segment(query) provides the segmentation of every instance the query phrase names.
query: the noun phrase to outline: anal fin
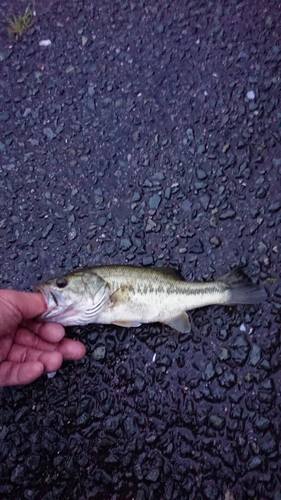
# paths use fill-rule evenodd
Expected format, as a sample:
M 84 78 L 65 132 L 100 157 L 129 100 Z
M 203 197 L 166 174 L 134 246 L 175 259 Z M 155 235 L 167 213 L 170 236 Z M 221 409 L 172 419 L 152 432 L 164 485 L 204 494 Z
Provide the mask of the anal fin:
M 141 325 L 141 323 L 136 321 L 119 321 L 115 322 L 115 320 L 113 323 L 114 325 L 128 328 L 133 327 L 137 327 Z
M 191 328 L 188 316 L 186 312 L 184 312 L 179 315 L 168 320 L 162 321 L 162 323 L 167 325 L 181 333 L 190 333 L 191 329 Z

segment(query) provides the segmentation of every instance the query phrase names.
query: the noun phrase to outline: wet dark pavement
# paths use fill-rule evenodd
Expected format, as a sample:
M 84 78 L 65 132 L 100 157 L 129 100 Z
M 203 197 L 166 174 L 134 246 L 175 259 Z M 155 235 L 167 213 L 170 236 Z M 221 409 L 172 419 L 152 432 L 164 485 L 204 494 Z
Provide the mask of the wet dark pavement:
M 0 92 L 1 96 L 0 129 L 0 206 L 1 288 L 31 290 L 34 284 L 76 268 L 106 263 L 158 266 L 173 265 L 189 280 L 215 279 L 234 265 L 244 264 L 253 282 L 260 281 L 268 292 L 268 303 L 247 307 L 211 307 L 191 312 L 192 333 L 183 336 L 162 325 L 149 325 L 134 329 L 98 326 L 67 329 L 67 335 L 84 341 L 88 352 L 82 361 L 64 364 L 53 378 L 43 377 L 29 386 L 1 389 L 0 442 L 0 499 L 193 500 L 281 499 L 280 446 L 281 398 L 281 345 L 280 338 L 281 284 L 280 267 L 281 211 L 280 2 L 217 1 L 138 2 L 98 0 L 94 2 L 36 3 L 37 19 L 30 31 L 17 41 L 7 36 L 5 18 L 12 10 L 9 2 L 1 3 Z M 41 40 L 51 40 L 50 46 L 39 45 Z M 16 10 L 25 3 L 12 1 Z

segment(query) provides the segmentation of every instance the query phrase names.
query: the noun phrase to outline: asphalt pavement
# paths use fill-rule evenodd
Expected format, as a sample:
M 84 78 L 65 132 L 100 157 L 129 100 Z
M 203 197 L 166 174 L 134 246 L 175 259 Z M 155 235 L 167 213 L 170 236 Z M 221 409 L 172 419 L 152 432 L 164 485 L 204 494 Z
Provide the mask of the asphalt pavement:
M 268 301 L 258 306 L 210 307 L 190 312 L 192 332 L 181 336 L 160 323 L 132 329 L 92 325 L 67 329 L 67 336 L 84 341 L 88 352 L 81 361 L 65 363 L 52 379 L 45 375 L 29 386 L 0 389 L 0 499 L 84 500 L 280 500 L 281 350 L 280 332 L 281 316 L 281 169 L 280 42 L 281 10 L 279 1 L 216 0 L 138 1 L 117 0 L 30 2 L 36 13 L 32 27 L 19 38 L 7 34 L 7 17 L 24 11 L 26 4 L 21 0 L 0 3 L 0 208 L 1 287 L 27 291 L 48 278 L 91 265 L 116 263 L 146 266 L 173 266 L 188 280 L 213 280 L 237 265 L 244 266 L 250 278 L 267 289 Z

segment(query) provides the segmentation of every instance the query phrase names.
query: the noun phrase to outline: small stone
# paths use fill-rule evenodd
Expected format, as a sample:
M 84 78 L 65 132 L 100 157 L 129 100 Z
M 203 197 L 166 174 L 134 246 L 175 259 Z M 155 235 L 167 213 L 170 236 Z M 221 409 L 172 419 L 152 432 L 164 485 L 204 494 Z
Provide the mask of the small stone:
M 204 252 L 204 249 L 202 241 L 199 239 L 190 247 L 189 252 L 195 254 L 200 254 Z
M 168 186 L 165 190 L 164 195 L 165 199 L 168 199 L 169 200 L 171 196 L 171 188 L 169 187 Z
M 130 239 L 128 238 L 122 238 L 120 242 L 120 248 L 124 250 L 128 250 L 132 245 Z
M 211 197 L 210 198 L 209 194 L 206 194 L 202 195 L 199 199 L 199 200 L 205 212 L 206 210 L 207 212 L 210 203 Z
M 156 223 L 151 219 L 149 219 L 146 226 L 145 231 L 148 232 L 152 231 L 156 226 Z
M 50 45 L 52 44 L 50 43 L 52 43 L 50 39 L 47 39 L 39 41 L 39 46 L 46 47 Z
M 160 473 L 159 469 L 155 468 L 152 468 L 148 474 L 147 473 L 146 480 L 152 482 L 156 482 L 158 479 Z
M 221 214 L 220 213 L 219 219 L 222 220 L 231 219 L 235 217 L 236 216 L 236 212 L 232 209 L 228 209 L 230 210 L 227 210 Z
M 261 357 L 261 348 L 257 344 L 253 344 L 251 350 L 249 359 L 249 363 L 253 366 L 256 366 L 259 361 L 260 361 Z
M 194 185 L 195 189 L 198 191 L 202 189 L 205 189 L 207 187 L 207 183 L 206 182 L 202 182 L 202 181 L 200 182 L 195 182 Z
M 157 210 L 161 201 L 161 197 L 157 194 L 153 194 L 149 200 L 149 207 L 152 209 Z
M 255 98 L 255 92 L 253 90 L 249 90 L 247 93 L 247 99 L 250 100 L 254 100 Z
M 54 224 L 52 223 L 51 223 L 47 225 L 45 229 L 44 229 L 42 233 L 42 237 L 45 238 L 48 236 L 52 229 Z
M 211 227 L 216 228 L 217 226 L 217 220 L 215 216 L 216 215 L 212 215 L 209 222 L 210 226 Z
M 188 128 L 186 132 L 186 134 L 189 140 L 192 141 L 194 140 L 194 133 L 192 128 Z
M 233 349 L 232 354 L 232 358 L 236 364 L 237 363 L 240 367 L 244 364 L 247 359 L 250 349 L 250 347 L 245 336 L 243 335 L 238 335 L 235 340 L 231 346 Z
M 77 232 L 75 228 L 72 228 L 69 233 L 68 236 L 69 241 L 70 241 L 74 240 L 77 236 Z
M 5 122 L 9 120 L 10 116 L 11 115 L 7 112 L 3 112 L 1 113 L 0 114 L 0 121 L 1 121 Z
M 230 144 L 228 143 L 224 145 L 222 149 L 223 153 L 226 153 L 230 148 Z
M 250 461 L 248 465 L 249 469 L 254 469 L 258 467 L 262 462 L 262 460 L 258 457 L 253 457 L 251 461 Z
M 210 425 L 215 429 L 220 430 L 225 426 L 225 418 L 220 416 L 216 414 L 214 414 L 210 416 L 209 421 L 210 421 Z
M 21 465 L 17 465 L 15 469 L 13 471 L 11 475 L 11 481 L 14 483 L 18 484 L 22 484 L 24 480 L 25 475 L 24 471 L 24 467 Z
M 271 213 L 275 213 L 281 209 L 281 200 L 280 202 L 279 200 L 275 202 L 268 207 L 268 211 Z
M 221 241 L 219 237 L 217 236 L 212 236 L 209 241 L 211 245 L 215 247 L 216 248 L 217 248 L 221 245 Z
M 88 108 L 92 110 L 92 111 L 96 111 L 96 102 L 93 98 L 89 98 L 87 101 L 87 104 Z
M 267 188 L 263 186 L 259 188 L 256 192 L 256 198 L 260 199 L 264 199 L 266 196 L 267 192 Z
M 181 208 L 185 211 L 187 212 L 190 211 L 191 207 L 192 207 L 192 203 L 188 200 L 184 200 L 181 204 Z
M 225 348 L 221 348 L 220 352 L 218 356 L 218 357 L 220 360 L 221 361 L 227 361 L 225 360 L 229 359 L 230 355 L 229 350 Z
M 196 171 L 196 175 L 198 179 L 199 180 L 203 180 L 207 178 L 207 175 L 205 171 L 200 168 L 197 168 Z
M 101 360 L 105 358 L 106 353 L 106 349 L 105 345 L 101 345 L 97 347 L 93 350 L 92 357 L 96 360 Z
M 204 144 L 200 144 L 197 149 L 198 154 L 202 154 L 204 153 L 206 149 Z
M 270 426 L 270 420 L 267 418 L 262 416 L 258 416 L 255 422 L 255 425 L 258 430 L 263 431 L 267 430 Z
M 205 370 L 203 374 L 203 379 L 209 381 L 213 377 L 215 373 L 213 363 L 211 362 L 210 361 L 207 365 Z
M 104 227 L 106 225 L 107 219 L 106 217 L 102 216 L 98 218 L 98 224 L 100 227 Z
M 142 260 L 142 264 L 144 267 L 153 265 L 154 261 L 153 257 L 151 256 L 144 256 Z
M 49 140 L 51 140 L 55 138 L 56 136 L 52 129 L 49 127 L 45 127 L 43 130 L 44 133 Z
M 281 167 L 281 158 L 273 158 L 272 162 L 274 167 L 277 167 L 275 168 Z
M 134 192 L 133 196 L 132 197 L 132 202 L 136 202 L 140 201 L 141 197 L 140 193 L 138 192 Z

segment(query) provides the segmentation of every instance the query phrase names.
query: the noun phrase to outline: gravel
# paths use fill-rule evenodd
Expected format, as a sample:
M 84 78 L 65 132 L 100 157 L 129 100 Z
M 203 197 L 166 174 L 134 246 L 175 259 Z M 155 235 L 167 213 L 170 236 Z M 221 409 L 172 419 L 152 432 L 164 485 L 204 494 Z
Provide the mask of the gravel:
M 51 377 L 44 376 L 29 386 L 0 390 L 0 498 L 11 499 L 187 500 L 281 499 L 280 458 L 281 289 L 280 258 L 281 220 L 280 185 L 281 181 L 280 44 L 280 8 L 276 0 L 265 7 L 255 2 L 184 1 L 172 2 L 90 0 L 86 2 L 36 2 L 37 19 L 30 31 L 17 40 L 6 36 L 6 17 L 23 9 L 21 0 L 1 1 L 0 52 L 1 77 L 0 206 L 1 287 L 27 290 L 48 278 L 78 268 L 105 263 L 169 266 L 179 269 L 187 280 L 207 280 L 218 277 L 235 265 L 244 265 L 254 282 L 260 280 L 269 292 L 267 304 L 244 307 L 212 307 L 190 312 L 192 332 L 184 336 L 158 324 L 128 329 L 100 325 L 67 329 L 67 335 L 84 341 L 88 352 L 82 361 L 67 363 Z

